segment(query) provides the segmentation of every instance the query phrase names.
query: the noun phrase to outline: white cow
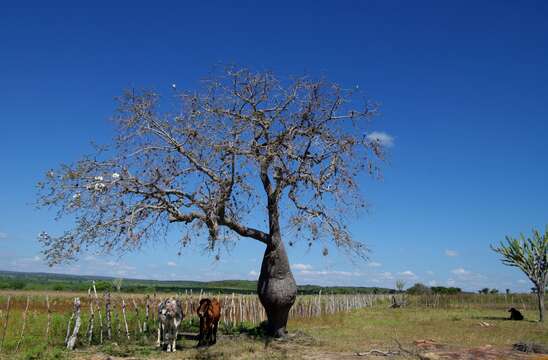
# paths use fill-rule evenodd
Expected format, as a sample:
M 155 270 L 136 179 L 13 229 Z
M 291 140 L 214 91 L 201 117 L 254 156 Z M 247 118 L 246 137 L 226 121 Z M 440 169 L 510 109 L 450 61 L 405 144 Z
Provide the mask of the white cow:
M 158 318 L 159 322 L 158 327 L 158 333 L 157 346 L 160 347 L 167 343 L 167 352 L 176 352 L 176 342 L 178 334 L 178 328 L 184 316 L 181 303 L 180 301 L 172 298 L 170 298 L 161 302 L 158 306 Z

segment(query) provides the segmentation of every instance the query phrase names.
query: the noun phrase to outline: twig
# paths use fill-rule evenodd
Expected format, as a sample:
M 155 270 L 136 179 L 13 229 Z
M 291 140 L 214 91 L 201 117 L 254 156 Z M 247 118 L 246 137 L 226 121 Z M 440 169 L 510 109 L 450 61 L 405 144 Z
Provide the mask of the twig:
M 404 348 L 398 340 L 394 338 L 393 340 L 395 341 L 398 346 L 398 347 L 400 350 L 400 351 L 412 356 L 420 358 L 420 356 L 415 352 L 410 351 Z
M 371 355 L 380 356 L 393 356 L 400 355 L 400 351 L 383 351 L 375 349 L 373 349 L 366 352 L 357 352 L 356 355 L 359 356 L 367 356 Z

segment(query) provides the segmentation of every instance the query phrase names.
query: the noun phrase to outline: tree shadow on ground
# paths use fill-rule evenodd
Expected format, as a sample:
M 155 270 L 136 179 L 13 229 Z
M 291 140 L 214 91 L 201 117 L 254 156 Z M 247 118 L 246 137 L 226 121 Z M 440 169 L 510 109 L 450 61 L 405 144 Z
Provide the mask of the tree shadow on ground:
M 535 323 L 538 321 L 528 319 L 518 320 L 512 320 L 507 317 L 499 316 L 473 316 L 472 319 L 479 320 L 491 320 L 504 321 L 508 321 L 517 322 L 515 323 L 524 322 Z
M 286 336 L 282 338 L 275 338 L 269 335 L 267 331 L 267 322 L 265 321 L 257 326 L 251 327 L 243 325 L 236 327 L 234 327 L 227 331 L 224 331 L 224 336 L 244 336 L 253 340 L 259 341 L 264 343 L 265 348 L 275 344 L 291 343 L 301 345 L 318 345 L 318 340 L 311 336 L 301 331 L 286 333 Z

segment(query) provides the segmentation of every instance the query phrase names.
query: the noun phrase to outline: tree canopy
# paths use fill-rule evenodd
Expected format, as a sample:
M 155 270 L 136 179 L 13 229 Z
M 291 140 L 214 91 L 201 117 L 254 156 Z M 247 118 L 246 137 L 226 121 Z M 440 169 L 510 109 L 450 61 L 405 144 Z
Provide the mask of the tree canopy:
M 206 229 L 211 250 L 219 240 L 228 240 L 238 236 L 249 237 L 267 243 L 268 231 L 251 226 L 253 212 L 265 213 L 258 205 L 268 206 L 262 196 L 262 187 L 266 189 L 268 199 L 278 199 L 285 194 L 284 218 L 289 226 L 307 240 L 332 240 L 338 246 L 360 255 L 365 255 L 365 246 L 351 237 L 345 222 L 352 209 L 366 207 L 357 187 L 357 177 L 364 172 L 376 176 L 380 174 L 376 161 L 383 158 L 382 142 L 367 136 L 367 120 L 378 112 L 377 103 L 366 100 L 358 110 L 348 107 L 354 91 L 322 80 L 299 78 L 283 83 L 270 72 L 252 72 L 246 69 L 228 68 L 223 74 L 205 81 L 200 91 L 178 92 L 170 106 L 176 110 L 164 111 L 158 93 L 127 91 L 119 99 L 119 110 L 115 119 L 118 135 L 114 144 L 98 148 L 96 153 L 84 157 L 79 161 L 47 172 L 45 180 L 39 184 L 39 205 L 57 208 L 59 216 L 74 215 L 75 227 L 58 237 L 45 233 L 41 234 L 46 259 L 52 264 L 74 258 L 84 248 L 94 246 L 106 252 L 132 250 L 140 247 L 146 241 L 166 234 L 168 223 L 187 223 L 180 243 L 187 244 Z

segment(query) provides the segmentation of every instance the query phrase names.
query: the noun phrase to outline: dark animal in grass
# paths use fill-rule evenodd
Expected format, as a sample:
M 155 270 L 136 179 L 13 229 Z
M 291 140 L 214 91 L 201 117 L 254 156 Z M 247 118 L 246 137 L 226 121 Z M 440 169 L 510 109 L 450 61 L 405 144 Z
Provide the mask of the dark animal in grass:
M 167 352 L 175 352 L 179 326 L 184 316 L 181 303 L 180 301 L 172 298 L 162 301 L 158 306 L 158 318 L 159 322 L 158 327 L 158 333 L 157 346 L 162 347 L 167 343 Z
M 198 346 L 211 345 L 216 343 L 217 337 L 218 322 L 219 322 L 221 311 L 221 306 L 218 300 L 214 298 L 212 300 L 205 298 L 200 300 L 200 304 L 197 310 L 197 313 L 200 319 L 200 330 Z
M 398 302 L 400 301 L 397 301 L 395 296 L 392 296 L 392 304 L 388 307 L 393 308 L 399 308 L 405 306 L 405 302 L 404 301 Z
M 520 311 L 512 307 L 507 311 L 510 312 L 510 316 L 509 320 L 523 320 L 524 318 Z

